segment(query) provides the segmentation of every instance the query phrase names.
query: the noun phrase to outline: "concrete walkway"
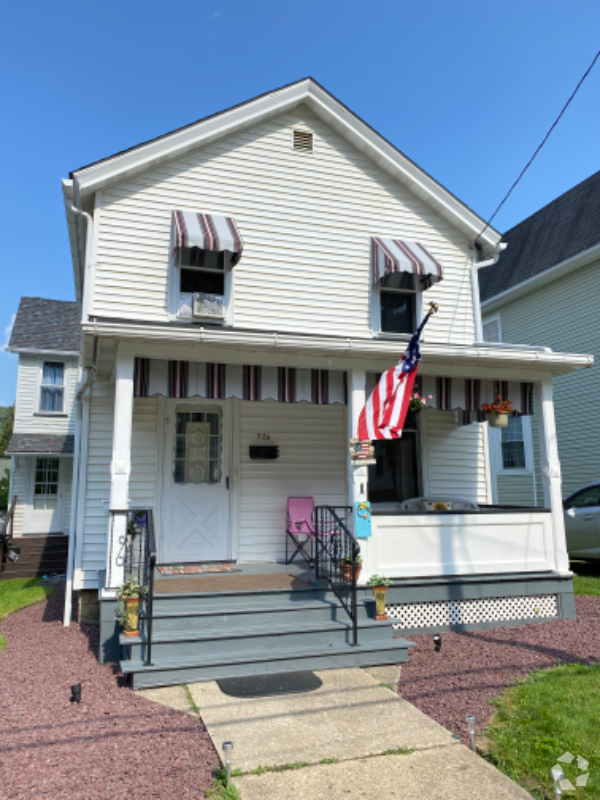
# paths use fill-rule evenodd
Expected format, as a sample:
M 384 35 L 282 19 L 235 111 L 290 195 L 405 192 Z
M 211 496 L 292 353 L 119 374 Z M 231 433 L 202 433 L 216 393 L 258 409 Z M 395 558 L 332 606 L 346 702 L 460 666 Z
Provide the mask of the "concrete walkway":
M 183 687 L 139 692 L 149 698 L 190 712 L 189 694 L 198 709 L 218 752 L 222 755 L 222 742 L 229 740 L 234 742 L 232 766 L 245 774 L 234 779 L 243 800 L 321 800 L 414 799 L 423 800 L 518 800 L 530 795 L 463 745 L 450 733 L 387 687 L 397 685 L 398 667 L 388 668 L 330 670 L 317 673 L 324 683 L 318 690 L 304 694 L 251 699 L 233 698 L 223 694 L 215 682 L 190 684 L 187 692 Z

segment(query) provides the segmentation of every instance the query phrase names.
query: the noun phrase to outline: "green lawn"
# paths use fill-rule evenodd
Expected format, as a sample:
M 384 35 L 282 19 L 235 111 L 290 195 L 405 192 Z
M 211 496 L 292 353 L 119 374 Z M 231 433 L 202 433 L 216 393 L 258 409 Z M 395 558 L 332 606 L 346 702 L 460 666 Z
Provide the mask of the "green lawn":
M 600 569 L 595 565 L 581 565 L 574 569 L 581 574 L 576 574 L 573 579 L 574 593 L 577 595 L 589 595 L 600 596 Z
M 23 578 L 19 579 L 0 581 L 0 620 L 12 613 L 26 607 L 40 602 L 49 596 L 54 592 L 54 587 L 43 585 L 36 579 Z M 4 648 L 6 641 L 0 634 L 0 651 Z
M 587 666 L 571 664 L 531 673 L 529 677 L 510 688 L 495 702 L 497 710 L 489 727 L 490 755 L 496 765 L 535 796 L 546 800 L 555 796 L 551 771 L 559 756 L 568 751 L 589 761 L 589 779 L 586 788 L 578 787 L 573 796 L 581 800 L 600 800 L 600 727 L 598 723 L 598 710 L 600 706 L 600 665 Z M 580 772 L 574 762 L 570 765 L 561 764 L 566 776 L 574 786 Z

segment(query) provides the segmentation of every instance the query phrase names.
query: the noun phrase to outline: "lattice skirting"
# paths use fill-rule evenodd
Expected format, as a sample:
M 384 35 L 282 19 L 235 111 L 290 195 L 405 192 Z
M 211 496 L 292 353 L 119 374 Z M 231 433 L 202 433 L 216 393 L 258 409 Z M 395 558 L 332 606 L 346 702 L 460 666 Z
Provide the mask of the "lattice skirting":
M 387 609 L 388 616 L 394 621 L 393 628 L 398 630 L 502 621 L 558 617 L 558 605 L 556 595 L 538 595 L 497 598 L 471 599 L 389 605 Z

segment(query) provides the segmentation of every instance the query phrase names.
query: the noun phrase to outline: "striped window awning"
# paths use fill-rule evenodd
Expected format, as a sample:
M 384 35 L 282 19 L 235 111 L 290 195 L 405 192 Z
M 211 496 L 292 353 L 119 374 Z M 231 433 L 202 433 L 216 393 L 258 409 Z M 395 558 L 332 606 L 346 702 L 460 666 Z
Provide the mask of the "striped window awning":
M 240 260 L 243 249 L 243 241 L 235 220 L 230 217 L 179 210 L 173 210 L 172 217 L 173 249 L 174 254 L 181 248 L 195 248 L 215 252 L 227 251 L 232 254 L 231 265 L 235 266 Z
M 156 395 L 179 399 L 197 397 L 213 399 L 235 398 L 252 401 L 271 400 L 287 403 L 306 402 L 318 405 L 327 405 L 336 403 L 347 404 L 347 382 L 346 373 L 342 371 L 226 364 L 172 360 L 160 360 L 136 358 L 134 372 L 134 397 L 150 397 Z
M 520 382 L 441 377 L 419 375 L 415 383 L 414 391 L 425 398 L 427 407 L 436 410 L 459 411 L 459 423 L 464 424 L 479 421 L 485 421 L 486 417 L 481 404 L 490 404 L 499 396 L 503 399 L 511 399 L 516 415 L 531 415 L 533 410 L 533 384 L 528 382 Z M 370 395 L 380 376 L 375 373 L 368 373 L 367 394 Z
M 376 237 L 372 237 L 372 262 L 373 282 L 375 286 L 384 278 L 395 273 L 403 273 L 413 276 L 412 287 L 417 291 L 424 291 L 443 279 L 443 270 L 441 265 L 423 245 L 417 242 L 405 240 Z

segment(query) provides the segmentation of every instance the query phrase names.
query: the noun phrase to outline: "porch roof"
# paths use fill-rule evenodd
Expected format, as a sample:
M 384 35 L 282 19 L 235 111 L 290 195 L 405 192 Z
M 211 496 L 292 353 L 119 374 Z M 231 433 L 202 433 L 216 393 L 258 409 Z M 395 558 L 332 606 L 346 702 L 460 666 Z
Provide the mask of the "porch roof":
M 82 325 L 85 341 L 84 360 L 92 360 L 94 337 L 129 341 L 136 355 L 158 358 L 203 358 L 212 361 L 225 360 L 229 363 L 248 364 L 264 364 L 264 356 L 287 354 L 300 357 L 335 358 L 335 369 L 366 368 L 373 371 L 386 369 L 399 358 L 409 337 L 386 337 L 360 338 L 263 332 L 251 330 L 196 326 L 185 324 L 145 324 L 98 320 Z M 420 374 L 442 374 L 442 369 L 458 373 L 468 371 L 467 377 L 478 377 L 478 370 L 487 370 L 494 379 L 503 379 L 508 372 L 524 372 L 522 380 L 533 380 L 533 373 L 567 374 L 594 365 L 594 355 L 554 352 L 549 348 L 501 344 L 454 345 L 423 342 L 421 346 L 422 360 L 419 369 Z M 187 345 L 190 349 L 189 355 L 184 355 L 180 348 Z M 173 348 L 173 356 L 168 351 L 169 347 Z
M 9 446 L 5 451 L 7 455 L 73 455 L 74 451 L 74 435 L 61 435 L 30 433 L 13 433 Z

